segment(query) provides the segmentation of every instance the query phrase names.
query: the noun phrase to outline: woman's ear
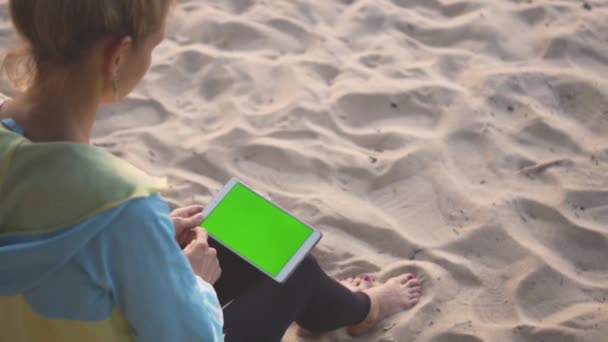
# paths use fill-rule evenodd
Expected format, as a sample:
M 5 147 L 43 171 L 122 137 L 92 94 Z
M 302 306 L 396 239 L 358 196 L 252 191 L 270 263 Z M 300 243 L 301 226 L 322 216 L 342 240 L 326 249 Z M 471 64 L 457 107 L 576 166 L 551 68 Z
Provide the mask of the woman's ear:
M 114 40 L 106 45 L 106 53 L 105 70 L 110 80 L 115 80 L 117 79 L 121 69 L 133 47 L 132 38 L 127 36 L 117 40 Z

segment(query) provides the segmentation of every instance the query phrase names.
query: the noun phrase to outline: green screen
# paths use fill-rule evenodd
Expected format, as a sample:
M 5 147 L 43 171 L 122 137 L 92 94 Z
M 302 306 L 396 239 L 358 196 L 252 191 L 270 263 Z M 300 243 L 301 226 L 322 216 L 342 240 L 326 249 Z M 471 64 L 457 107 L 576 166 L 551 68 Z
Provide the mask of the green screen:
M 205 229 L 217 240 L 221 242 L 272 276 L 277 276 L 284 267 L 307 239 L 312 235 L 313 231 L 305 225 L 238 182 L 204 221 L 201 225 Z

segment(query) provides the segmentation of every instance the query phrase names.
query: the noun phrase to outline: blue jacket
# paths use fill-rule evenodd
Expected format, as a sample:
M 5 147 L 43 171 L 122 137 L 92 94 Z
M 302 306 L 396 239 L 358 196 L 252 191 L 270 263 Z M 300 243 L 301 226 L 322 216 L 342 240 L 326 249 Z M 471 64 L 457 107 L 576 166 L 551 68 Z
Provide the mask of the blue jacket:
M 92 146 L 62 143 L 35 144 L 17 133 L 23 133 L 14 122 L 7 122 L 0 126 L 0 341 L 59 341 L 63 342 L 78 341 L 181 341 L 221 341 L 223 320 L 221 309 L 213 287 L 195 275 L 174 239 L 174 230 L 167 205 L 158 193 L 159 183 L 123 161 Z

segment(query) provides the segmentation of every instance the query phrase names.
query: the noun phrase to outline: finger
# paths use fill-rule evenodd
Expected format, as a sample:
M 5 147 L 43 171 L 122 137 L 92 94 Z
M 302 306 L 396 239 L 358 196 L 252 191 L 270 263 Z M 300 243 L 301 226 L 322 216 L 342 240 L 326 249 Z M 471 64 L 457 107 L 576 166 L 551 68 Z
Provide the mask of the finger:
M 172 220 L 174 224 L 176 230 L 182 232 L 185 226 L 186 226 L 185 221 L 185 219 L 181 217 L 172 217 Z
M 203 222 L 204 218 L 203 214 L 201 213 L 200 213 L 193 216 L 184 219 L 184 223 L 185 223 L 187 228 L 193 228 L 198 226 Z
M 171 216 L 184 217 L 189 217 L 202 212 L 204 210 L 204 206 L 200 205 L 194 205 L 187 207 L 179 208 L 175 210 L 171 213 Z
M 185 247 L 196 239 L 196 232 L 193 230 L 185 230 L 178 236 L 177 240 L 179 245 L 183 248 Z
M 187 218 L 202 212 L 204 210 L 204 206 L 200 205 L 192 205 L 192 206 L 181 208 L 179 208 L 175 210 L 171 213 L 171 216 L 176 217 L 183 217 Z
M 203 221 L 204 217 L 202 213 L 200 213 L 190 217 L 173 217 L 172 219 L 177 230 L 191 229 L 200 225 Z
M 218 267 L 214 276 L 214 283 L 213 281 L 214 285 L 221 277 L 222 272 L 221 268 Z
M 208 240 L 208 234 L 206 230 L 202 229 L 194 229 L 196 236 L 196 240 L 199 241 L 204 241 L 206 244 Z
M 191 231 L 195 234 L 195 238 L 188 244 L 189 247 L 190 245 L 192 249 L 200 249 L 198 248 L 205 250 L 209 248 L 208 242 L 207 241 L 208 237 L 207 232 L 201 229 L 194 229 Z
M 193 252 L 194 249 L 196 244 L 196 240 L 192 240 L 185 246 L 184 251 L 185 254 L 189 254 Z
M 207 255 L 206 252 L 209 248 L 207 241 L 200 239 L 198 239 L 194 241 L 194 248 L 200 249 L 203 250 L 203 251 L 204 254 L 201 255 L 205 256 Z

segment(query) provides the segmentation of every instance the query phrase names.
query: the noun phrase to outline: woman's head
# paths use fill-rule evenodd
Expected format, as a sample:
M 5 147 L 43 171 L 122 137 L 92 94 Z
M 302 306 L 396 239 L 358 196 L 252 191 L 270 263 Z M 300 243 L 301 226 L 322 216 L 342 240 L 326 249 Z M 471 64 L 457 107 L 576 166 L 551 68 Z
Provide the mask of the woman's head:
M 13 23 L 25 45 L 9 53 L 3 62 L 3 69 L 9 80 L 18 88 L 26 88 L 31 85 L 55 77 L 67 77 L 67 73 L 73 72 L 81 74 L 86 64 L 90 76 L 103 83 L 104 90 L 108 90 L 103 99 L 110 103 L 114 98 L 114 84 L 118 86 L 118 97 L 122 97 L 132 90 L 141 79 L 149 66 L 152 49 L 163 39 L 165 18 L 173 0 L 10 0 L 10 10 Z

